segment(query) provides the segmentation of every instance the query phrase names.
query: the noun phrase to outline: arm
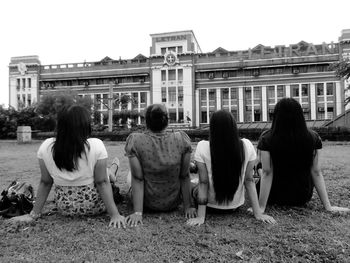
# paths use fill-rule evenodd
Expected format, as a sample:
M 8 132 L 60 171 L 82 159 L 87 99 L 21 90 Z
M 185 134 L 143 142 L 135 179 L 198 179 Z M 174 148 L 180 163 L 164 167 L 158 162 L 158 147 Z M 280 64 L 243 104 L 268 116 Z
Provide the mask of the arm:
M 117 207 L 113 199 L 113 195 L 111 186 L 106 171 L 107 171 L 106 166 L 107 168 L 107 159 L 100 159 L 102 160 L 98 160 L 95 166 L 94 171 L 94 180 L 97 189 L 106 207 L 107 211 L 111 218 L 110 223 L 109 225 L 112 226 L 116 227 L 117 224 L 119 229 L 122 225 L 125 229 L 125 218 L 119 214 L 118 208 Z
M 198 171 L 199 177 L 198 199 L 197 197 L 198 205 L 198 214 L 196 218 L 189 219 L 187 222 L 188 225 L 200 225 L 204 223 L 205 222 L 206 210 L 206 206 L 208 199 L 208 189 L 209 179 L 207 169 L 205 163 L 197 162 Z
M 180 182 L 181 192 L 183 200 L 184 205 L 185 215 L 187 218 L 191 218 L 195 216 L 195 210 L 191 205 L 191 194 L 190 196 L 191 189 L 189 173 L 190 162 L 191 154 L 192 153 L 188 152 L 183 155 L 181 163 L 180 178 Z
M 270 192 L 273 179 L 273 169 L 271 161 L 270 154 L 268 151 L 261 151 L 261 156 L 262 168 L 263 172 L 262 174 L 260 186 L 259 203 L 262 214 L 265 210 Z
M 39 158 L 39 165 L 41 173 L 41 177 L 39 185 L 36 199 L 32 211 L 28 214 L 16 217 L 14 217 L 10 220 L 14 221 L 29 222 L 39 217 L 40 217 L 41 212 L 44 205 L 46 201 L 53 184 L 53 180 L 49 173 L 45 164 L 43 160 Z
M 128 225 L 133 226 L 137 226 L 138 224 L 142 224 L 143 201 L 144 197 L 144 177 L 142 167 L 138 159 L 134 156 L 135 157 L 129 157 L 129 163 L 131 171 L 132 178 L 131 179 L 132 197 L 133 201 L 134 213 L 130 215 L 127 217 L 127 221 Z
M 326 189 L 324 178 L 321 172 L 319 165 L 319 158 L 320 152 L 318 149 L 317 151 L 314 158 L 313 163 L 311 170 L 312 179 L 320 199 L 325 209 L 326 210 L 332 212 L 349 212 L 350 210 L 350 209 L 341 207 L 331 206 Z
M 246 190 L 247 190 L 248 196 L 251 202 L 253 212 L 256 219 L 264 222 L 271 223 L 276 223 L 276 222 L 273 218 L 273 217 L 263 214 L 263 213 L 260 208 L 258 201 L 255 182 L 253 176 L 253 169 L 255 162 L 256 161 L 249 161 L 247 165 L 246 171 L 245 174 L 244 182 Z

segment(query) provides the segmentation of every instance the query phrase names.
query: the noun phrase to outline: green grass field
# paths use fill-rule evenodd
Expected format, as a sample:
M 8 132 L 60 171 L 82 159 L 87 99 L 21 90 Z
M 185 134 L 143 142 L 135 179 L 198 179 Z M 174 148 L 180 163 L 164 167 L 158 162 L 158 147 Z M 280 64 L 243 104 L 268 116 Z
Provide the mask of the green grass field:
M 205 224 L 199 227 L 187 227 L 181 210 L 169 213 L 161 213 L 145 214 L 143 227 L 120 229 L 108 228 L 108 215 L 93 217 L 64 217 L 55 213 L 51 193 L 45 206 L 43 218 L 29 225 L 11 225 L 4 219 L 0 218 L 0 262 L 350 262 L 350 215 L 336 215 L 325 212 L 315 192 L 312 201 L 304 208 L 271 207 L 266 211 L 277 220 L 277 225 L 269 225 L 258 222 L 246 211 L 249 206 L 248 202 L 235 213 L 223 215 L 209 214 Z M 36 190 L 40 177 L 36 153 L 41 141 L 19 145 L 15 142 L 0 141 L 0 190 L 4 189 L 14 179 L 31 183 Z M 331 203 L 334 205 L 350 207 L 350 143 L 325 143 L 321 158 L 321 162 Z M 123 193 L 127 191 L 125 183 L 129 164 L 124 154 L 124 142 L 105 142 L 109 156 L 109 162 L 117 155 L 121 162 L 118 183 Z M 128 200 L 118 207 L 125 216 L 133 210 Z

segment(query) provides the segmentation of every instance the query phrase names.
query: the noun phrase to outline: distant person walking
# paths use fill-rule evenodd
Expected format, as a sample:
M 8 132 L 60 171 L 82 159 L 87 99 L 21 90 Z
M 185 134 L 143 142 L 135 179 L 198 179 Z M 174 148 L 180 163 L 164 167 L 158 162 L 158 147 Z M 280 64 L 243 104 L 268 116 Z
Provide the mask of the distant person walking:
M 321 172 L 319 162 L 320 149 L 322 148 L 322 143 L 320 138 L 317 133 L 307 128 L 302 109 L 299 103 L 295 100 L 291 98 L 284 98 L 276 104 L 273 116 L 273 120 L 271 129 L 263 133 L 260 138 L 258 144 L 258 149 L 261 153 L 261 160 L 263 173 L 261 177 L 259 201 L 262 212 L 265 210 L 267 204 L 298 206 L 305 205 L 311 198 L 313 194 L 313 188 L 315 187 L 323 205 L 327 211 L 338 212 L 336 211 L 349 212 L 349 208 L 331 206 L 326 189 L 324 178 Z
M 89 138 L 91 134 L 91 119 L 89 111 L 81 106 L 72 106 L 67 109 L 63 109 L 58 115 L 56 137 L 45 140 L 41 145 L 37 153 L 41 174 L 41 178 L 35 203 L 32 211 L 28 214 L 21 216 L 12 218 L 11 221 L 20 221 L 29 222 L 39 217 L 53 184 L 55 184 L 54 196 L 58 211 L 63 215 L 92 215 L 99 214 L 107 210 L 110 216 L 110 226 L 125 227 L 125 218 L 120 215 L 113 199 L 112 190 L 106 167 L 108 155 L 105 146 L 101 140 L 94 138 Z M 116 165 L 111 167 L 111 174 L 113 178 L 118 166 L 117 162 Z
M 253 208 L 255 218 L 264 222 L 271 223 L 275 223 L 275 220 L 270 216 L 262 213 L 259 208 L 258 200 L 255 183 L 253 176 L 253 169 L 256 159 L 256 153 L 254 147 L 250 141 L 246 139 L 240 139 L 238 135 L 238 131 L 235 119 L 230 112 L 224 110 L 220 110 L 213 113 L 210 119 L 210 128 L 209 141 L 204 140 L 199 142 L 197 146 L 194 158 L 198 167 L 199 181 L 199 185 L 193 189 L 193 196 L 196 200 L 198 204 L 198 216 L 187 221 L 188 225 L 200 225 L 204 223 L 206 214 L 207 207 L 212 210 L 221 211 L 232 211 L 243 205 L 245 201 L 245 189 L 246 189 Z

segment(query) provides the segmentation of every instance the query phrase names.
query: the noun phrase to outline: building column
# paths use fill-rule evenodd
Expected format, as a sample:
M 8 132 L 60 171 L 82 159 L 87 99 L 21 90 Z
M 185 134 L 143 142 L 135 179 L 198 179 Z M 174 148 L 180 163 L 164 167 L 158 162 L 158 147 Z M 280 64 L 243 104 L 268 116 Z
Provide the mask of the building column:
M 342 98 L 341 89 L 339 81 L 337 81 L 336 83 L 335 81 L 336 89 L 335 87 L 336 97 L 335 95 L 336 100 L 335 102 L 336 108 L 336 112 L 335 116 L 337 116 L 342 113 Z
M 196 119 L 196 126 L 199 127 L 199 120 L 200 106 L 199 95 L 199 91 L 197 88 L 195 91 L 195 105 L 196 111 L 195 109 Z
M 244 104 L 243 91 L 243 87 L 239 87 L 238 90 L 238 95 L 239 111 L 239 122 L 244 122 Z
M 216 90 L 216 109 L 219 110 L 221 109 L 221 90 L 222 89 L 218 88 Z
M 311 120 L 316 120 L 316 94 L 315 83 L 310 83 L 310 102 L 311 116 Z
M 267 107 L 268 109 L 267 104 L 267 90 L 266 86 L 262 86 L 262 121 L 267 121 Z
M 285 85 L 286 91 L 286 97 L 290 98 L 291 96 L 291 94 L 290 85 Z

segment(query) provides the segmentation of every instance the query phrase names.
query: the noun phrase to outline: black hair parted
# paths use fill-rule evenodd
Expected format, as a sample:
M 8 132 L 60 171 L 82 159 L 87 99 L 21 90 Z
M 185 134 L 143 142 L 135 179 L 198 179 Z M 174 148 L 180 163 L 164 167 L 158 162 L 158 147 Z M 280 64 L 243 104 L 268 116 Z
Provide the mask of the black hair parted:
M 164 130 L 168 125 L 168 115 L 167 108 L 162 104 L 153 104 L 147 107 L 145 116 L 146 120 L 146 127 L 153 132 L 159 132 Z
M 87 140 L 91 134 L 91 119 L 90 112 L 84 107 L 77 105 L 73 105 L 60 111 L 57 116 L 56 138 L 52 148 L 53 154 L 53 158 L 57 167 L 61 170 L 64 169 L 68 171 L 73 171 L 77 169 L 78 159 L 82 157 L 82 153 L 86 155 L 85 145 L 89 150 L 89 145 Z
M 243 164 L 245 159 L 243 142 L 239 137 L 236 121 L 231 113 L 225 110 L 220 110 L 213 113 L 210 119 L 210 135 L 209 139 L 210 143 L 210 149 L 212 169 L 213 187 L 214 187 L 216 200 L 219 204 L 232 201 L 239 185 Z

